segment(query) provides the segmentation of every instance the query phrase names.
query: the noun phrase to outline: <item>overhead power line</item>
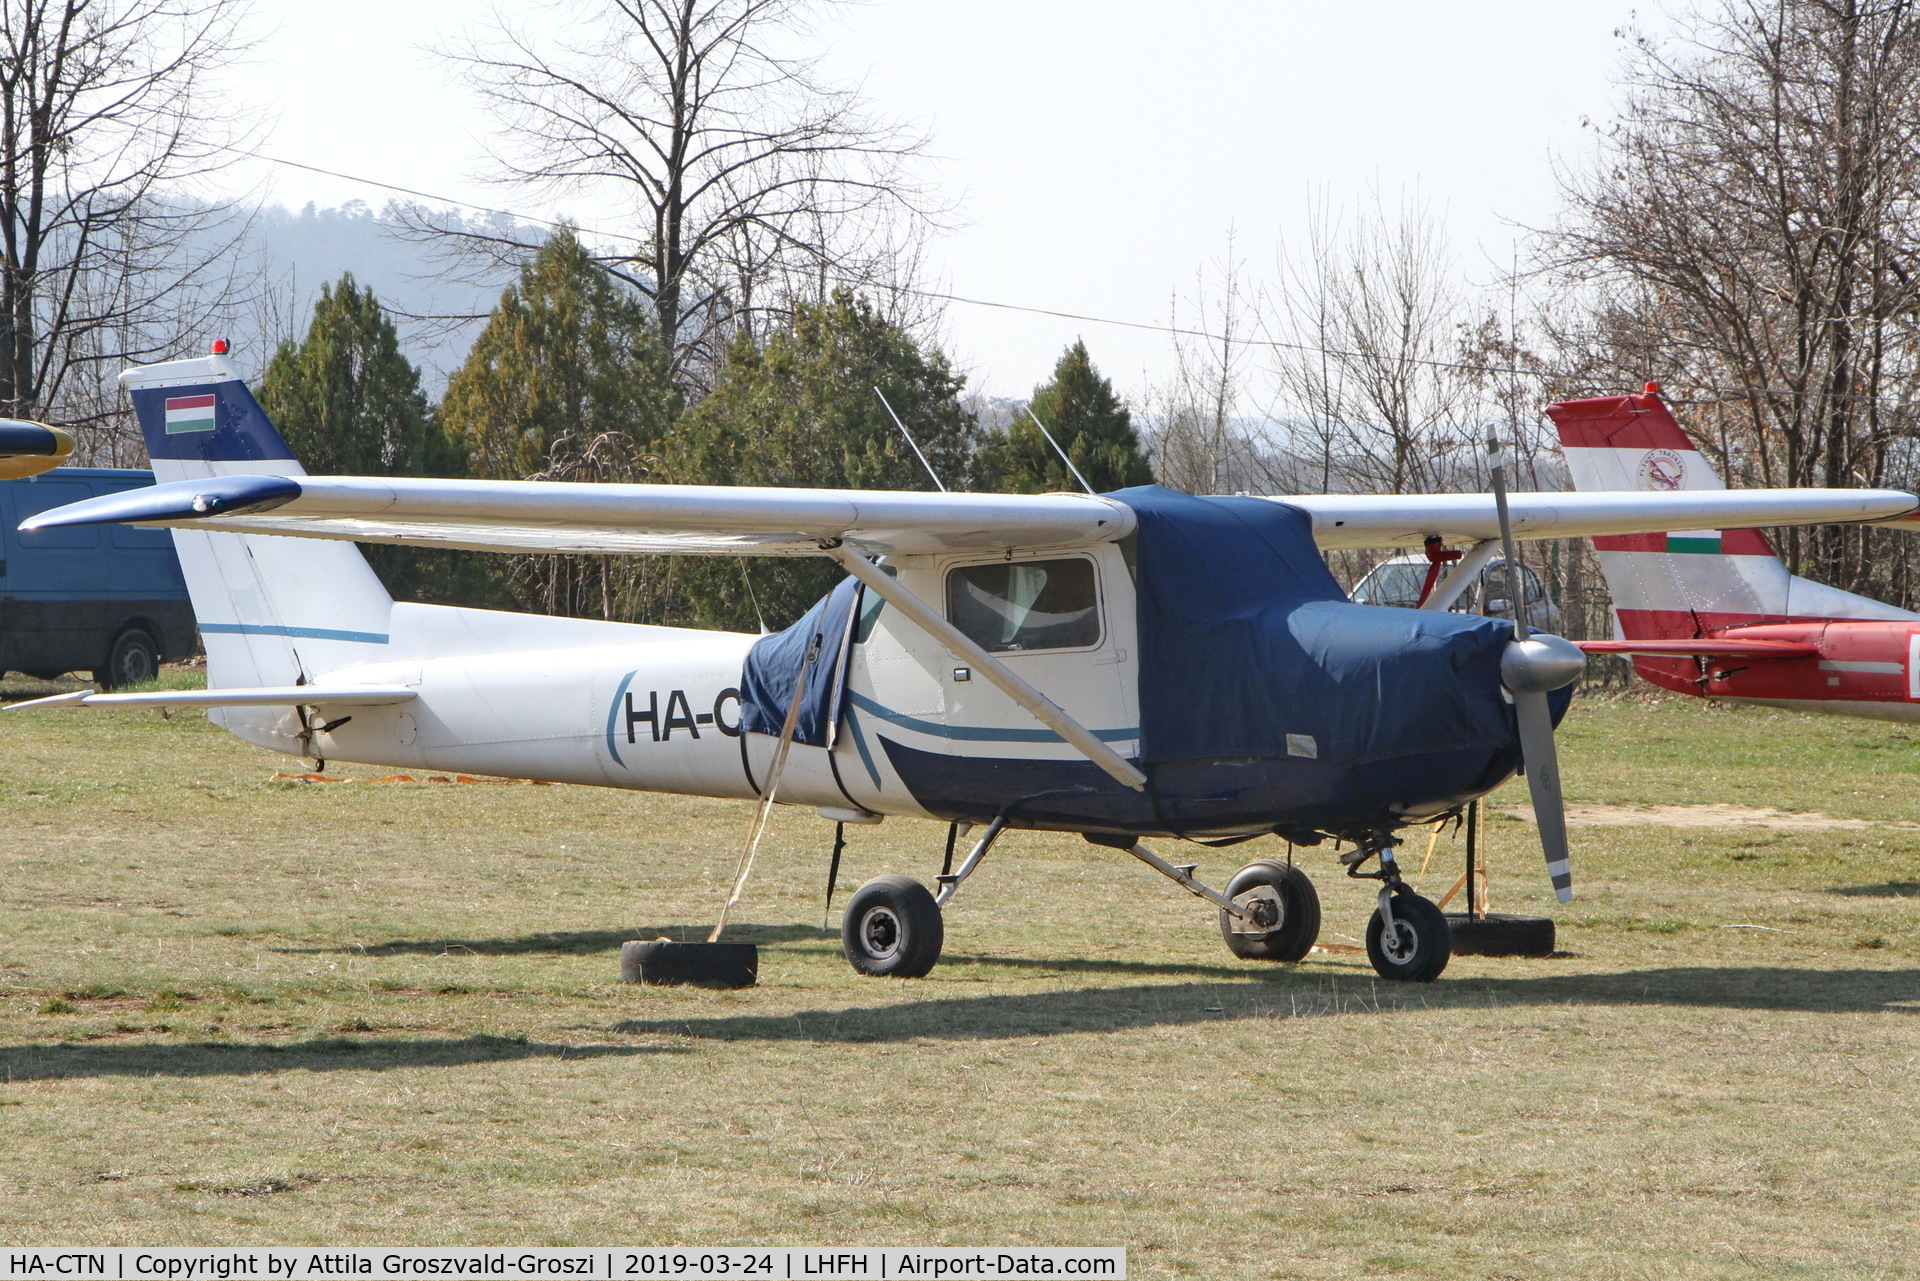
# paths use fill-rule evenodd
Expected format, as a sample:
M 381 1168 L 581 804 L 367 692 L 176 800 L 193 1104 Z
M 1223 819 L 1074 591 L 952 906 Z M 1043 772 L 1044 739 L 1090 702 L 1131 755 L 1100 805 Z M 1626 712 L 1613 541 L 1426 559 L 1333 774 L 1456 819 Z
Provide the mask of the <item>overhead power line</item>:
M 1363 360 L 1377 359 L 1368 353 L 1268 338 L 1251 338 L 1166 323 L 1142 322 L 971 297 L 906 285 L 889 285 L 892 291 L 926 299 L 1022 313 L 1244 346 Z M 257 152 L 243 152 L 248 157 L 273 164 L 557 230 L 577 225 L 476 203 Z M 1575 371 L 1517 367 L 1409 356 L 1403 363 L 1427 367 L 1488 374 L 1575 379 L 1587 376 Z M 1873 394 L 1696 384 L 1700 389 L 1724 396 L 1828 396 L 1835 399 L 1885 399 L 1904 404 L 1899 397 L 1878 397 Z M 644 246 L 648 243 L 643 237 L 587 227 L 593 236 Z M 408 319 L 480 319 L 476 316 L 412 316 Z M 1671 404 L 1710 403 L 1669 400 Z M 847 276 L 846 284 L 865 283 Z

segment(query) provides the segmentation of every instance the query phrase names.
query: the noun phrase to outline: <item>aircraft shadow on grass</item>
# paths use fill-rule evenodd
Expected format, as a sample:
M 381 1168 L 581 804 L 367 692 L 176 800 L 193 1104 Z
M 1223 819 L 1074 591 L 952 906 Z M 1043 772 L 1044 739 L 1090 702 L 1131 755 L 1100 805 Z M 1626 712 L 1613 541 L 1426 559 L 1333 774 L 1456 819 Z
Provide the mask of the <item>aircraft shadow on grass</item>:
M 947 952 L 942 955 L 938 969 L 943 972 L 965 967 L 1000 967 L 1019 970 L 1034 970 L 1049 974 L 1185 975 L 1200 978 L 1214 978 L 1225 981 L 1245 981 L 1251 973 L 1245 964 L 1168 961 L 1143 961 L 1090 957 L 1019 957 L 988 954 L 966 954 Z
M 365 1072 L 424 1067 L 453 1067 L 541 1058 L 631 1057 L 684 1052 L 677 1047 L 631 1046 L 577 1046 L 482 1035 L 459 1038 L 359 1039 L 340 1037 L 313 1039 L 284 1044 L 217 1042 L 106 1045 L 65 1043 L 0 1049 L 0 1077 L 12 1082 L 118 1076 L 139 1077 L 191 1077 L 264 1074 L 289 1070 Z
M 1333 1017 L 1379 1017 L 1448 1009 L 1603 1006 L 1913 1014 L 1920 1015 L 1920 970 L 1822 970 L 1758 967 L 1679 967 L 1594 975 L 1459 980 L 1417 987 L 1379 983 L 1367 972 L 1329 973 L 1323 969 L 1232 971 L 1222 981 L 963 996 L 940 996 L 885 1005 L 769 1014 L 631 1019 L 612 1025 L 612 1033 L 679 1037 L 714 1042 L 884 1043 L 913 1041 L 1018 1039 L 1158 1027 Z M 457 1067 L 538 1058 L 629 1057 L 692 1052 L 687 1045 L 579 1046 L 482 1036 L 453 1039 L 317 1039 L 282 1045 L 221 1042 L 110 1045 L 65 1043 L 0 1050 L 0 1077 L 13 1081 L 127 1077 L 250 1075 L 293 1069 L 364 1072 L 423 1067 Z
M 1830 888 L 1828 892 L 1833 894 L 1852 897 L 1891 898 L 1911 898 L 1920 897 L 1920 881 L 1892 881 L 1878 884 Z
M 503 938 L 439 938 L 386 941 L 378 944 L 272 949 L 275 953 L 291 955 L 330 954 L 369 956 L 472 954 L 476 955 L 583 954 L 617 951 L 625 941 L 666 937 L 679 941 L 704 939 L 712 925 L 673 925 L 607 930 L 550 932 Z M 838 932 L 805 925 L 742 925 L 730 926 L 726 936 L 729 941 L 770 945 L 789 942 L 838 938 Z
M 403 955 L 584 955 L 616 951 L 626 940 L 667 938 L 683 941 L 704 940 L 711 926 L 679 924 L 614 930 L 550 932 L 506 938 L 452 938 L 392 940 L 376 944 L 270 949 L 282 955 L 326 954 L 377 957 Z M 1094 973 L 1148 975 L 1186 975 L 1234 980 L 1244 979 L 1249 971 L 1243 966 L 1189 962 L 1163 962 L 1075 957 L 1046 958 L 946 953 L 940 967 L 999 967 L 1061 973 Z M 828 942 L 839 947 L 839 932 L 809 925 L 769 925 L 731 924 L 725 937 L 730 941 L 770 946 L 793 943 Z
M 1878 1012 L 1920 1015 L 1920 970 L 1806 970 L 1781 967 L 1684 967 L 1605 974 L 1515 979 L 1462 980 L 1415 988 L 1377 983 L 1371 974 L 1335 977 L 1310 971 L 1276 972 L 1249 983 L 1245 971 L 1236 972 L 1236 981 L 940 998 L 885 1005 L 758 1015 L 632 1019 L 613 1025 L 618 1033 L 670 1035 L 717 1041 L 891 1042 L 916 1040 L 1016 1038 L 1243 1020 L 1375 1015 L 1443 1009 L 1589 1005 L 1768 1010 L 1800 1012 Z

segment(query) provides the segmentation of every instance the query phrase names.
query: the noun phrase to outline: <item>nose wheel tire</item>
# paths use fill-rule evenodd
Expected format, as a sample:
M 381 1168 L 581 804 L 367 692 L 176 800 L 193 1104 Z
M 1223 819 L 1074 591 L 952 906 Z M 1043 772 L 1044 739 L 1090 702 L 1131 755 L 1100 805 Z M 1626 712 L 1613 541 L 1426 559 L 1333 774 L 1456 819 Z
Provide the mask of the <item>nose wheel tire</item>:
M 841 928 L 844 953 L 855 970 L 866 975 L 917 978 L 929 973 L 940 956 L 944 940 L 943 916 L 931 893 L 919 882 L 901 875 L 886 875 L 866 882 L 849 898 Z
M 1220 911 L 1220 928 L 1227 947 L 1236 957 L 1294 963 L 1306 956 L 1316 942 L 1322 917 L 1317 891 L 1308 876 L 1296 866 L 1262 859 L 1243 867 L 1227 884 L 1225 895 L 1263 919 L 1252 924 Z
M 1370 916 L 1366 936 L 1367 954 L 1376 971 L 1385 979 L 1420 982 L 1432 981 L 1445 969 L 1451 954 L 1450 935 L 1445 914 L 1429 900 L 1410 892 L 1392 895 L 1390 907 L 1393 919 L 1391 935 L 1377 910 Z

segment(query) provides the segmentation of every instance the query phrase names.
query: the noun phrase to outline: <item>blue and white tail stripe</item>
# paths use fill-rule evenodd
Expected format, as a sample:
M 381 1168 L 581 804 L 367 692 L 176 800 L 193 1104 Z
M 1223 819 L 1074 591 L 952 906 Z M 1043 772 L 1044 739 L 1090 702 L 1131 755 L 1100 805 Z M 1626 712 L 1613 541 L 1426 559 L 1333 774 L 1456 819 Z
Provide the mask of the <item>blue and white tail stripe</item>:
M 221 355 L 131 369 L 123 374 L 150 456 L 156 464 L 171 460 L 200 462 L 291 463 L 294 455 L 231 365 Z
M 177 529 L 172 532 L 207 652 L 209 686 L 214 689 L 312 683 L 331 670 L 386 657 L 391 629 L 392 600 L 355 545 L 345 542 L 320 543 L 270 536 Z M 189 489 L 197 511 L 270 507 L 298 493 L 304 470 L 233 366 L 221 355 L 130 369 L 120 376 L 132 399 L 158 482 L 212 482 Z M 211 714 L 244 738 L 283 750 L 301 727 L 283 723 L 292 713 L 266 708 L 227 708 Z M 169 491 L 127 494 L 127 516 L 153 517 L 149 507 Z

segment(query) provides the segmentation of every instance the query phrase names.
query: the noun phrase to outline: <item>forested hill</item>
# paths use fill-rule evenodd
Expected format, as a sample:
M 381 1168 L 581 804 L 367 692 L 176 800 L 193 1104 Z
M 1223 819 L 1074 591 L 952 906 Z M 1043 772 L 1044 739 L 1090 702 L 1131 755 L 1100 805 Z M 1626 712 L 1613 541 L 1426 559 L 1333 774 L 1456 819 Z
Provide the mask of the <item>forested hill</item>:
M 351 272 L 393 316 L 405 355 L 422 370 L 424 390 L 436 400 L 452 370 L 459 366 L 513 271 L 488 269 L 449 257 L 441 246 L 402 235 L 394 207 L 376 211 L 358 200 L 336 208 L 265 206 L 251 213 L 241 274 L 253 274 L 262 297 L 258 305 L 242 309 L 232 334 L 242 369 L 253 374 L 264 368 L 279 340 L 303 334 L 321 287 Z M 503 218 L 472 217 L 466 225 L 536 244 L 544 237 L 544 229 L 516 225 Z M 432 218 L 443 225 L 457 222 L 458 214 L 436 211 Z M 412 318 L 478 316 L 473 320 Z

